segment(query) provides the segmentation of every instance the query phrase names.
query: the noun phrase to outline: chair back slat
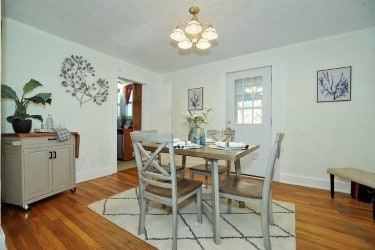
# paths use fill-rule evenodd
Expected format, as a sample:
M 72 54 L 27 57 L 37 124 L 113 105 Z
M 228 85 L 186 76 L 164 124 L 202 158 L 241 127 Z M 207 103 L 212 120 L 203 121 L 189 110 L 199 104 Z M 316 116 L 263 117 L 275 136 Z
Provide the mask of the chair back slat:
M 207 130 L 207 137 L 215 140 L 215 141 L 219 140 L 225 142 L 233 142 L 235 134 L 235 130 L 231 130 L 227 129 L 229 130 Z
M 166 133 L 146 132 L 139 131 L 135 132 L 131 132 L 130 135 L 133 143 L 133 147 L 135 155 L 139 177 L 140 185 L 141 188 L 146 188 L 147 185 L 166 188 L 174 189 L 176 186 L 176 176 L 174 160 L 173 135 L 170 133 Z M 170 159 L 170 172 L 166 171 L 160 164 L 158 160 L 161 153 L 166 149 L 168 151 Z M 151 153 L 143 147 L 142 143 L 154 143 L 158 145 L 157 149 Z
M 150 179 L 142 177 L 142 181 L 147 184 L 154 186 L 165 188 L 169 188 L 170 189 L 172 188 L 172 184 L 169 182 L 162 182 L 158 180 L 159 181 L 154 181 L 157 179 L 153 180 L 155 179 Z
M 265 176 L 264 183 L 263 192 L 263 196 L 266 195 L 268 196 L 270 188 L 272 183 L 274 170 L 276 165 L 276 161 L 279 159 L 280 155 L 280 151 L 281 143 L 284 137 L 284 133 L 277 133 L 275 140 L 273 144 L 270 157 L 268 163 Z

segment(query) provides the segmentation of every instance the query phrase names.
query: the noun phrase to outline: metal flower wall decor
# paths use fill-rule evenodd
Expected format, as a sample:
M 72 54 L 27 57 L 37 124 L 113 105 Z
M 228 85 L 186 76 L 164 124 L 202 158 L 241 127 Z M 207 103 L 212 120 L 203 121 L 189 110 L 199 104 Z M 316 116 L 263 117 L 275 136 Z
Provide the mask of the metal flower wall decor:
M 60 76 L 64 78 L 62 82 L 62 86 L 69 88 L 65 91 L 72 94 L 71 95 L 77 99 L 81 107 L 85 103 L 91 101 L 91 100 L 98 105 L 100 105 L 107 100 L 109 85 L 108 81 L 104 79 L 100 78 L 96 80 L 93 78 L 95 75 L 95 71 L 92 65 L 85 59 L 81 56 L 76 56 L 72 55 L 69 57 L 65 58 L 63 62 Z

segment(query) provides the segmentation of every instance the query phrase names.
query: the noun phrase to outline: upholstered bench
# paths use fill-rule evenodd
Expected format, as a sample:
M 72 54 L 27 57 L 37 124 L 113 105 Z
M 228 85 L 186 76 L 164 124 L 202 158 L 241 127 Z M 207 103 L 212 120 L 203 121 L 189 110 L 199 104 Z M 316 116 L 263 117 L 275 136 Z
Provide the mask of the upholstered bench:
M 353 190 L 354 183 L 362 184 L 363 185 L 372 188 L 372 192 L 373 212 L 373 218 L 375 221 L 375 173 L 369 172 L 364 171 L 356 168 L 328 168 L 327 171 L 330 175 L 331 197 L 332 198 L 334 198 L 334 176 L 337 176 L 351 181 L 352 189 Z

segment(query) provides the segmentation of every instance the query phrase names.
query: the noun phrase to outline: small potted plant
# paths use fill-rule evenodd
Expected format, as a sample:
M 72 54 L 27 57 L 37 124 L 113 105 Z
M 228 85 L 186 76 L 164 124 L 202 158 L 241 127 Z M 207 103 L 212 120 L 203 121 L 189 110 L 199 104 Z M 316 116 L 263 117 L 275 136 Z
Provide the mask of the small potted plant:
M 32 126 L 32 122 L 31 118 L 40 120 L 43 123 L 43 119 L 41 115 L 31 115 L 27 113 L 27 109 L 30 103 L 41 104 L 45 105 L 47 103 L 51 104 L 51 93 L 40 93 L 28 98 L 24 96 L 38 87 L 43 86 L 39 81 L 32 79 L 24 85 L 23 90 L 23 94 L 20 100 L 15 92 L 10 86 L 3 84 L 1 86 L 1 97 L 4 98 L 11 99 L 16 103 L 15 110 L 13 115 L 7 117 L 6 120 L 12 124 L 13 130 L 17 133 L 26 133 L 30 132 Z

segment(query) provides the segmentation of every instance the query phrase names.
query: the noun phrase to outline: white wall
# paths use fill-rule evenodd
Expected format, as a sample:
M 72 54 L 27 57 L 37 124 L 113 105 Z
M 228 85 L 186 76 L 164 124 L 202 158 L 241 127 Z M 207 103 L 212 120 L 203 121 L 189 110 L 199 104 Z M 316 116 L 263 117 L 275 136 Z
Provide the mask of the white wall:
M 116 118 L 117 114 L 117 76 L 151 85 L 159 82 L 159 75 L 77 44 L 49 34 L 10 19 L 3 19 L 2 27 L 3 31 L 2 57 L 3 61 L 2 67 L 3 73 L 2 83 L 12 86 L 20 96 L 22 92 L 22 87 L 29 79 L 33 78 L 41 82 L 44 86 L 35 90 L 35 94 L 41 92 L 52 92 L 52 104 L 44 107 L 30 105 L 29 114 L 40 114 L 44 117 L 51 112 L 56 124 L 60 124 L 72 131 L 77 131 L 81 134 L 80 156 L 76 162 L 78 182 L 102 176 L 116 172 L 117 158 Z M 71 96 L 65 92 L 66 88 L 61 85 L 62 79 L 60 73 L 63 60 L 71 55 L 81 55 L 91 63 L 96 71 L 96 76 L 106 79 L 110 84 L 110 94 L 108 100 L 99 106 L 93 102 L 89 102 L 80 107 L 79 103 Z M 2 133 L 13 133 L 12 126 L 4 119 L 14 112 L 14 103 L 3 100 L 1 125 Z M 40 128 L 39 120 L 33 120 L 33 128 Z
M 182 115 L 187 111 L 187 92 L 189 88 L 204 87 L 204 106 L 213 108 L 215 112 L 211 114 L 208 128 L 216 129 L 225 127 L 225 76 L 227 72 L 264 66 L 272 65 L 273 73 L 273 109 L 274 133 L 278 130 L 284 131 L 286 135 L 282 148 L 282 154 L 280 164 L 280 181 L 290 183 L 327 189 L 329 183 L 325 168 L 332 167 L 355 167 L 374 172 L 375 153 L 375 114 L 374 109 L 375 105 L 374 90 L 375 74 L 373 74 L 375 62 L 375 28 L 364 30 L 293 45 L 233 58 L 166 74 L 161 77 L 163 82 L 172 84 L 172 110 L 173 114 L 172 125 L 177 137 L 187 137 L 187 128 L 181 125 L 183 120 Z M 316 76 L 318 70 L 340 67 L 352 65 L 352 100 L 348 102 L 326 103 L 316 103 Z M 348 185 L 344 184 L 337 187 L 343 191 L 348 191 Z
M 45 85 L 40 90 L 53 93 L 53 104 L 45 108 L 41 107 L 31 107 L 30 111 L 44 116 L 51 112 L 57 121 L 61 121 L 68 128 L 81 134 L 81 154 L 77 162 L 77 181 L 86 180 L 114 172 L 116 163 L 116 80 L 118 76 L 145 84 L 143 96 L 143 112 L 144 129 L 172 130 L 177 137 L 185 138 L 188 130 L 182 124 L 182 115 L 187 111 L 187 89 L 198 87 L 204 87 L 204 106 L 215 109 L 210 115 L 208 128 L 225 128 L 225 81 L 227 72 L 271 65 L 273 70 L 273 109 L 274 133 L 279 130 L 286 133 L 280 165 L 280 181 L 328 189 L 328 178 L 325 168 L 335 166 L 339 167 L 354 166 L 373 171 L 375 131 L 374 98 L 371 98 L 375 77 L 372 73 L 375 63 L 375 28 L 360 31 L 237 57 L 167 74 L 161 76 L 125 62 L 8 19 L 3 19 L 3 82 L 12 86 L 20 93 L 23 84 L 31 78 L 37 79 Z M 98 75 L 112 82 L 109 100 L 100 107 L 88 102 L 81 109 L 75 100 L 67 94 L 61 84 L 62 79 L 59 75 L 63 59 L 72 54 L 81 55 L 92 63 Z M 352 101 L 335 103 L 316 103 L 316 70 L 352 65 Z M 4 118 L 13 112 L 13 103 L 3 102 L 2 109 L 2 132 L 12 132 L 11 127 Z M 34 125 L 39 128 L 40 123 L 35 120 Z M 167 113 L 170 109 L 172 113 L 172 117 Z M 340 186 L 347 190 L 348 185 Z

